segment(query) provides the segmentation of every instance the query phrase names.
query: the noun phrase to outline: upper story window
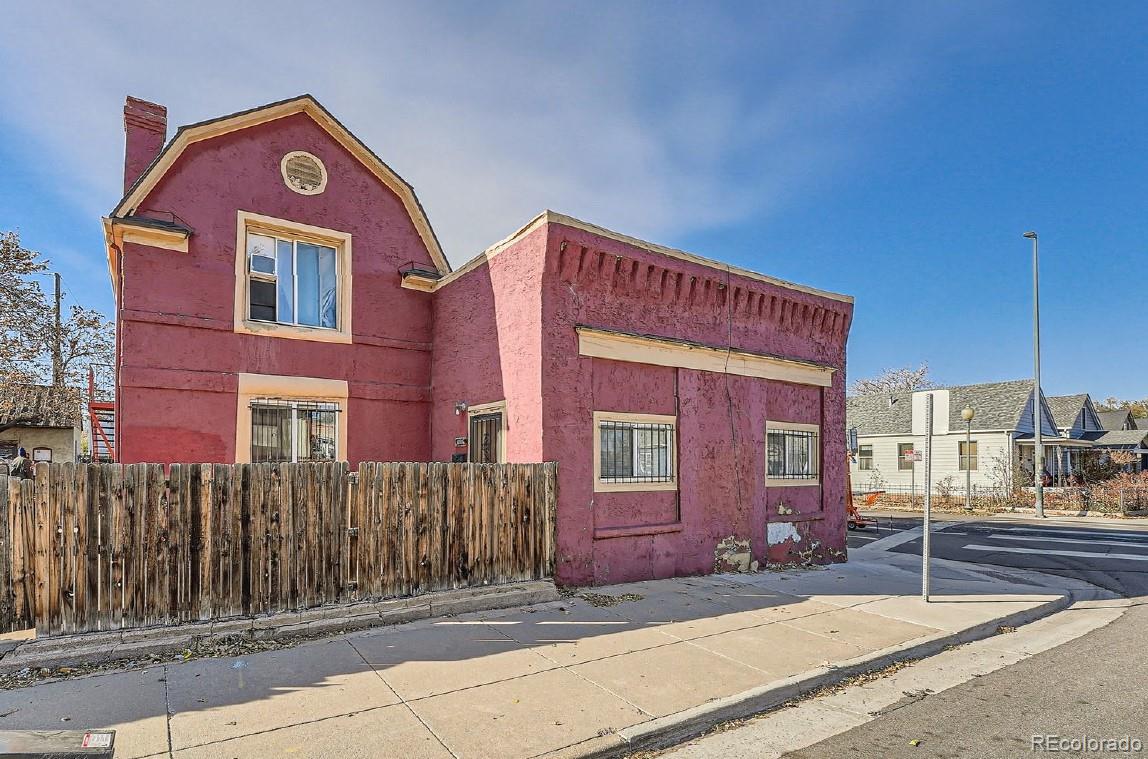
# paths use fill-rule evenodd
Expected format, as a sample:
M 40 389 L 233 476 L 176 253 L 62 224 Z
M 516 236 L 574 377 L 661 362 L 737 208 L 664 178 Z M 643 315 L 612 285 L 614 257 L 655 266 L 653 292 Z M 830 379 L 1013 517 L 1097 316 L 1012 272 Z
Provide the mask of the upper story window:
M 780 485 L 813 485 L 819 483 L 819 427 L 815 425 L 772 421 L 767 423 L 766 431 L 767 439 L 767 484 L 775 486 Z
M 249 266 L 249 318 L 256 321 L 266 321 L 290 325 L 336 329 L 338 325 L 338 262 L 335 248 L 288 237 L 249 231 L 247 235 L 247 251 Z
M 351 321 L 352 273 L 351 234 L 288 220 L 239 211 L 237 221 L 235 302 L 235 332 L 324 342 L 353 343 Z

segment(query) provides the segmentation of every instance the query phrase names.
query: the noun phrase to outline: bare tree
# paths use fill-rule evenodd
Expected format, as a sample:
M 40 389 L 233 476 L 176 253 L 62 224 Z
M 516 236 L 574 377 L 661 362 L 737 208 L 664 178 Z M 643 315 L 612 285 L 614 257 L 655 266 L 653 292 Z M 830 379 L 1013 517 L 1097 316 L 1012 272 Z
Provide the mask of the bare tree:
M 1127 409 L 1133 417 L 1140 418 L 1148 417 L 1148 399 L 1134 400 L 1123 400 L 1111 396 L 1096 404 L 1099 411 L 1114 411 Z
M 54 310 L 45 293 L 34 278 L 50 272 L 50 263 L 41 254 L 22 246 L 18 233 L 11 231 L 0 233 L 0 271 L 5 273 L 0 279 L 0 397 L 15 401 L 21 393 L 20 386 L 52 384 L 53 351 L 56 341 Z M 80 389 L 86 385 L 89 366 L 99 369 L 100 394 L 109 396 L 111 379 L 104 367 L 112 365 L 114 358 L 114 325 L 100 312 L 72 304 L 69 315 L 62 319 L 59 337 L 62 374 L 60 384 Z M 62 404 L 73 404 L 75 396 L 71 393 L 54 393 L 50 396 Z
M 882 373 L 875 377 L 855 380 L 849 389 L 851 395 L 861 395 L 932 389 L 938 386 L 929 378 L 929 368 L 927 362 L 916 368 L 907 367 L 884 369 Z

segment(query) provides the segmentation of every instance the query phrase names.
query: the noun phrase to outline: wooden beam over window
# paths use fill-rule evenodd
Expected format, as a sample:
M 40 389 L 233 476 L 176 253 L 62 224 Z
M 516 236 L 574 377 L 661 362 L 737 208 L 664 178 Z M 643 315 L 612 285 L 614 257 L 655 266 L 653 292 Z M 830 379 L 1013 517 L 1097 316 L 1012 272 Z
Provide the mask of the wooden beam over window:
M 708 345 L 673 338 L 616 331 L 580 325 L 576 327 L 580 355 L 620 361 L 684 368 L 762 378 L 822 387 L 830 387 L 835 368 L 807 361 L 786 358 L 736 349 Z

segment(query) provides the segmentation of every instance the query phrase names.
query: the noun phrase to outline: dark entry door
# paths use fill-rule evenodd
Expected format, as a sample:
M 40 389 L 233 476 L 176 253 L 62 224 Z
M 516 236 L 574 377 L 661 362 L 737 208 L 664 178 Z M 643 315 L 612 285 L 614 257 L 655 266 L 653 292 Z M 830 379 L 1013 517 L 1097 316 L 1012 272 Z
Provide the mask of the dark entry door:
M 501 450 L 502 412 L 476 415 L 470 418 L 469 453 L 471 463 L 501 463 Z

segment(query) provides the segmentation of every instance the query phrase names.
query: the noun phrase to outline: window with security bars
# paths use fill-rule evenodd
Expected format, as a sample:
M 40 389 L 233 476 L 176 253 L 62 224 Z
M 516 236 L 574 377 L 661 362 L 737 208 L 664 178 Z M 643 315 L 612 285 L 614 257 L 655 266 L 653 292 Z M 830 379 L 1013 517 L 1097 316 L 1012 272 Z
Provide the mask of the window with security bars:
M 978 470 L 977 441 L 966 442 L 961 440 L 959 443 L 959 471 Z
M 767 470 L 769 479 L 796 480 L 816 480 L 818 476 L 818 433 L 812 430 L 792 429 L 767 429 L 767 445 L 768 453 Z
M 674 425 L 665 423 L 647 423 L 612 420 L 600 420 L 599 425 L 600 449 L 600 482 L 616 484 L 635 483 L 670 483 L 674 481 L 673 467 Z
M 281 236 L 248 231 L 246 240 L 249 278 L 249 319 L 289 325 L 338 329 L 338 266 L 336 248 Z
M 274 399 L 262 399 L 251 402 L 251 462 L 298 462 L 338 460 L 338 416 L 341 407 L 335 403 L 297 401 Z
M 468 449 L 471 463 L 501 463 L 501 453 L 502 413 L 485 413 L 470 417 L 470 432 Z

